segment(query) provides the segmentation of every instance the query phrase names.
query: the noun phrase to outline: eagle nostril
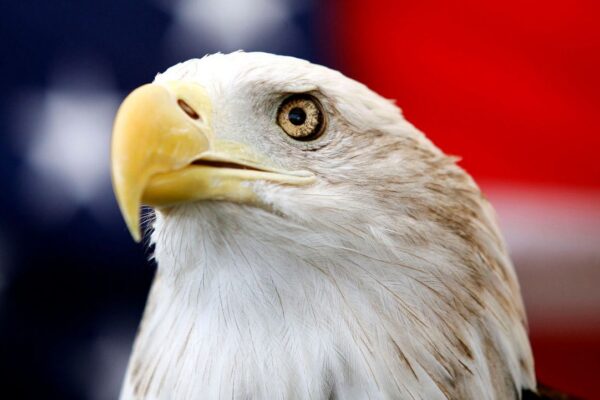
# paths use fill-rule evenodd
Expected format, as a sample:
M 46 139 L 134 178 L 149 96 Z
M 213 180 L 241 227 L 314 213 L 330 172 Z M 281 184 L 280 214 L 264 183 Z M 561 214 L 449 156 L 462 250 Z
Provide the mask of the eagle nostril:
M 201 119 L 200 118 L 200 116 L 188 103 L 181 99 L 178 99 L 177 103 L 184 112 L 191 118 L 195 120 Z

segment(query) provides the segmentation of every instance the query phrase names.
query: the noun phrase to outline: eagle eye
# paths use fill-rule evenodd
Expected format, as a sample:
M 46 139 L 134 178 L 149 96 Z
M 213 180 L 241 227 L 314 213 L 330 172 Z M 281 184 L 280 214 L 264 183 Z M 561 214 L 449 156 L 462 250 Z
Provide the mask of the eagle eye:
M 289 137 L 299 141 L 310 141 L 318 138 L 323 133 L 325 124 L 325 118 L 321 104 L 315 97 L 307 94 L 297 94 L 286 98 L 282 103 L 278 109 L 277 122 Z

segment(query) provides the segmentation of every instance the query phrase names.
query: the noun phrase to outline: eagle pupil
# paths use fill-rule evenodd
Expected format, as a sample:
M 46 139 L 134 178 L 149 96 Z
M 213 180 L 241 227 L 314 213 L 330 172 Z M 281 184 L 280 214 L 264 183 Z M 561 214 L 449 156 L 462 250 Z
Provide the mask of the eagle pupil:
M 295 107 L 289 111 L 288 116 L 289 121 L 294 125 L 298 126 L 303 124 L 306 120 L 306 114 L 304 110 L 298 107 Z

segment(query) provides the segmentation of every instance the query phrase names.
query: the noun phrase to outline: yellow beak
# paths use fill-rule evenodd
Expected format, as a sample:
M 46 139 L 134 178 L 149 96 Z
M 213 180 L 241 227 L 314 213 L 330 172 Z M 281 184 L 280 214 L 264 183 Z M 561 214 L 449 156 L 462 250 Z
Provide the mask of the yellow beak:
M 185 202 L 204 200 L 222 200 L 255 204 L 259 200 L 248 182 L 260 180 L 295 185 L 309 184 L 315 180 L 314 175 L 307 171 L 286 171 L 273 167 L 270 161 L 247 146 L 236 142 L 220 140 L 213 133 L 210 119 L 212 115 L 211 103 L 203 87 L 197 84 L 181 82 L 172 82 L 165 84 L 147 84 L 133 91 L 123 102 L 117 114 L 113 130 L 112 149 L 112 171 L 113 185 L 117 200 L 129 230 L 136 242 L 141 239 L 139 224 L 140 206 L 144 204 L 156 207 L 166 207 Z

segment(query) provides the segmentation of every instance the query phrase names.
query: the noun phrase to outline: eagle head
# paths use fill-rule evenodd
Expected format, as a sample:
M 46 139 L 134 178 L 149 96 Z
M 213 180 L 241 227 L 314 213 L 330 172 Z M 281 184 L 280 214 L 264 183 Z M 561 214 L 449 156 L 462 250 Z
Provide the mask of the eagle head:
M 116 117 L 112 147 L 112 166 L 115 194 L 131 234 L 140 241 L 140 205 L 147 204 L 156 211 L 150 236 L 158 269 L 123 387 L 123 398 L 447 399 L 518 399 L 522 388 L 535 388 L 532 358 L 518 284 L 491 208 L 470 176 L 405 119 L 397 107 L 362 84 L 328 68 L 293 58 L 261 53 L 215 54 L 181 63 L 158 75 L 153 83 L 138 88 L 125 99 Z

